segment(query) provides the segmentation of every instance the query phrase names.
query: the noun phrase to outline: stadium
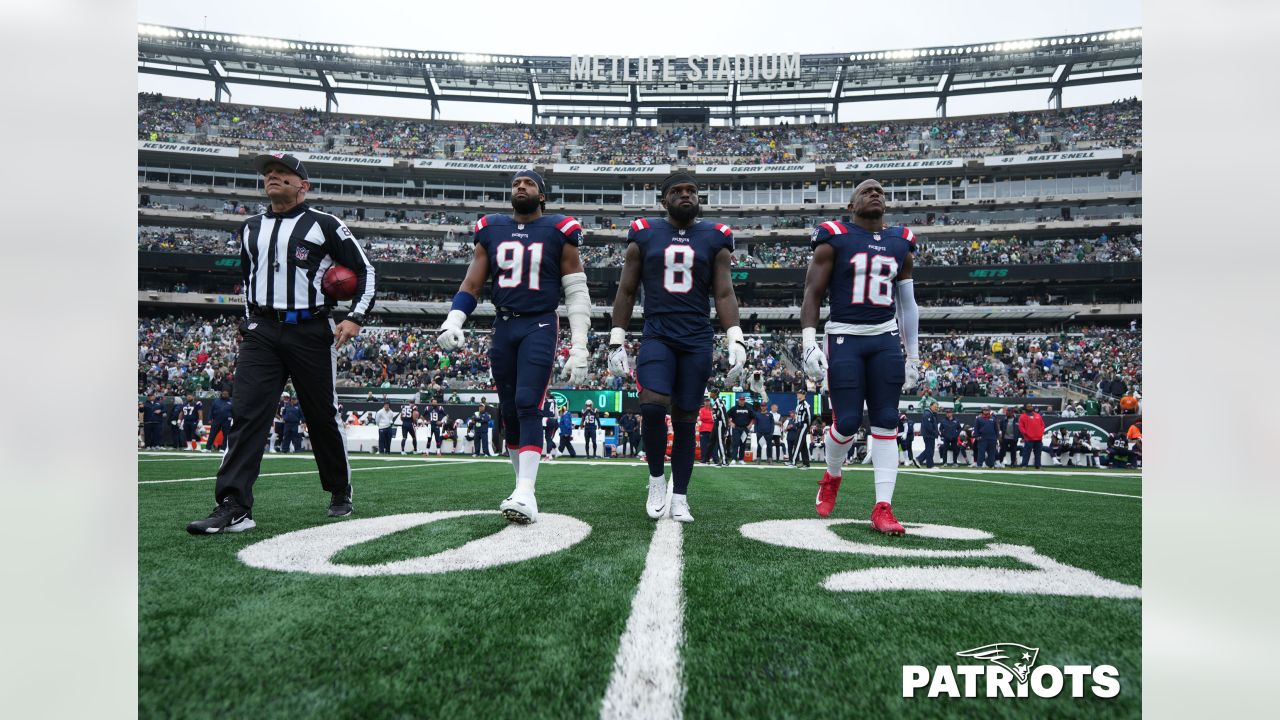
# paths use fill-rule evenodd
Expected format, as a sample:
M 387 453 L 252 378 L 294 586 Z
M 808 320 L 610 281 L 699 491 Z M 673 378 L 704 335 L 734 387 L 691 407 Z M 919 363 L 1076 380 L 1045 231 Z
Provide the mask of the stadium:
M 878 712 L 910 717 L 1133 716 L 1141 712 L 1142 104 L 1136 97 L 1083 106 L 1063 105 L 1076 88 L 1142 79 L 1142 31 L 1135 27 L 948 46 L 850 49 L 849 53 L 667 57 L 538 56 L 440 52 L 146 24 L 138 26 L 138 73 L 209 82 L 212 100 L 142 92 L 138 98 L 139 714 L 383 717 L 816 717 Z M 181 526 L 208 510 L 227 435 L 205 417 L 237 372 L 246 298 L 242 228 L 270 205 L 253 157 L 271 152 L 295 155 L 308 169 L 308 204 L 345 223 L 376 271 L 376 301 L 359 333 L 336 352 L 336 394 L 356 494 L 353 518 L 326 519 L 306 421 L 287 439 L 281 418 L 270 423 L 252 533 L 189 539 Z M 611 374 L 609 334 L 633 220 L 663 215 L 660 184 L 675 171 L 696 177 L 703 220 L 733 228 L 732 281 L 746 343 L 746 369 L 735 378 L 725 337 L 717 333 L 707 397 L 773 417 L 736 438 L 716 422 L 713 443 L 732 463 L 697 465 L 689 487 L 697 523 L 654 522 L 641 513 L 646 477 L 632 420 L 642 411 L 637 378 Z M 906 536 L 871 534 L 870 424 L 865 423 L 845 460 L 846 488 L 833 518 L 817 519 L 810 508 L 832 415 L 827 387 L 805 374 L 800 315 L 816 226 L 849 221 L 853 188 L 872 178 L 884 186 L 885 223 L 911 229 L 920 330 L 920 383 L 902 390 L 897 508 Z M 473 254 L 477 220 L 512 211 L 512 175 L 530 169 L 546 180 L 546 210 L 577 219 L 591 309 L 586 380 L 565 380 L 572 333 L 563 321 L 549 398 L 571 419 L 567 445 L 546 447 L 538 478 L 542 518 L 521 537 L 496 509 L 512 484 L 490 363 L 495 306 L 482 296 L 460 347 L 446 352 L 436 342 Z M 974 425 L 984 410 L 1043 416 L 1043 448 L 1028 467 L 1025 439 L 993 468 L 977 466 Z M 426 426 L 381 448 L 377 412 L 440 404 L 445 432 L 433 445 Z M 1048 109 L 951 116 L 949 98 L 1042 91 Z M 935 117 L 850 121 L 848 106 L 908 97 L 936 102 Z M 958 423 L 953 453 L 923 459 L 925 410 L 934 401 Z M 526 123 L 449 120 L 440 103 L 503 103 L 528 111 Z M 236 103 L 234 92 L 242 87 L 314 90 L 325 108 Z M 423 102 L 430 117 L 343 113 L 342 101 L 360 95 Z M 598 412 L 598 441 L 588 450 L 582 412 Z M 235 645 L 210 645 L 226 623 L 243 628 Z M 645 308 L 636 304 L 626 347 L 638 346 Z M 829 676 L 859 679 L 853 696 L 831 690 Z M 226 591 L 191 593 L 192 571 Z M 1012 644 L 1035 653 L 1018 663 L 1004 655 Z M 812 407 L 812 423 L 793 422 L 801 401 Z M 875 642 L 885 632 L 896 638 L 892 652 Z M 183 426 L 198 403 L 195 437 Z

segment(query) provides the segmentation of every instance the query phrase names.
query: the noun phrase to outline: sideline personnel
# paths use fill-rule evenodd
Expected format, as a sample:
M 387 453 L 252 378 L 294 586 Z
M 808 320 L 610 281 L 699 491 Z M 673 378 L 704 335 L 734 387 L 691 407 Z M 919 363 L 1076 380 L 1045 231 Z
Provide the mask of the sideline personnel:
M 291 378 L 306 418 L 322 487 L 332 495 L 328 513 L 333 518 L 352 514 L 352 490 L 344 427 L 338 413 L 335 383 L 337 348 L 358 334 L 375 302 L 374 269 L 348 228 L 337 217 L 310 208 L 304 200 L 310 185 L 306 168 L 294 155 L 274 153 L 255 156 L 254 165 L 264 178 L 265 192 L 271 203 L 269 211 L 246 219 L 240 230 L 242 241 L 240 256 L 245 299 L 245 318 L 239 325 L 241 339 L 234 377 L 233 419 L 226 454 L 217 474 L 214 511 L 205 519 L 190 523 L 186 530 L 193 535 L 244 531 L 254 527 L 252 487 L 259 475 L 265 440 L 282 390 Z M 321 285 L 325 272 L 336 263 L 351 268 L 358 280 L 350 314 L 336 326 L 329 313 L 336 301 L 322 295 Z

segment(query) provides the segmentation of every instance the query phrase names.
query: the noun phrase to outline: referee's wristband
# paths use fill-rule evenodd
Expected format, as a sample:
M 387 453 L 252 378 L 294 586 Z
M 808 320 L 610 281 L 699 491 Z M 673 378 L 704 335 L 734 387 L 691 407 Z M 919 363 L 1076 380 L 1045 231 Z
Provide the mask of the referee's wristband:
M 365 315 L 361 313 L 349 313 L 344 319 L 345 321 L 349 321 L 358 325 L 363 326 L 366 324 L 367 319 Z

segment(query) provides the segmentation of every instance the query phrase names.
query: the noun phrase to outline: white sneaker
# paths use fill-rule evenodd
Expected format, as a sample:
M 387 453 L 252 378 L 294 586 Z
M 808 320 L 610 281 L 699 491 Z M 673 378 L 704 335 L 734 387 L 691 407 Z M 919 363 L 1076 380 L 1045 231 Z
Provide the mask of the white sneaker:
M 659 519 L 668 508 L 667 482 L 665 477 L 650 477 L 648 483 L 648 493 L 646 503 L 646 512 L 651 519 Z
M 530 524 L 536 522 L 538 512 L 536 499 L 533 492 L 529 491 L 516 490 L 500 504 L 500 509 L 508 521 L 518 524 Z
M 684 523 L 692 523 L 694 519 L 690 512 L 687 497 L 673 494 L 671 501 L 671 505 L 670 516 L 673 521 Z

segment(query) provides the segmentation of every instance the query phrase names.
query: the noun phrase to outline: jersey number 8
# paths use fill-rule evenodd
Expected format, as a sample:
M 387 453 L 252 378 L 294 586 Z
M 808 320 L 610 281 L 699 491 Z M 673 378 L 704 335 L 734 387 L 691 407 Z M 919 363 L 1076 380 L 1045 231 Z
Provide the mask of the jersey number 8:
M 852 304 L 859 305 L 869 303 L 875 306 L 887 306 L 892 304 L 892 282 L 898 270 L 898 263 L 895 257 L 877 254 L 871 257 L 868 264 L 868 253 L 857 253 L 849 260 L 853 267 Z
M 692 247 L 681 245 L 671 245 L 666 248 L 664 256 L 663 288 L 669 292 L 676 293 L 685 293 L 689 292 L 693 284 L 692 268 L 694 263 L 695 253 Z
M 501 272 L 497 278 L 498 286 L 502 288 L 512 288 L 521 286 L 524 272 L 524 245 L 518 241 L 506 241 L 499 244 L 496 249 L 496 264 Z M 543 244 L 539 242 L 528 245 L 529 262 L 528 289 L 535 291 L 540 290 L 540 269 L 543 253 Z

